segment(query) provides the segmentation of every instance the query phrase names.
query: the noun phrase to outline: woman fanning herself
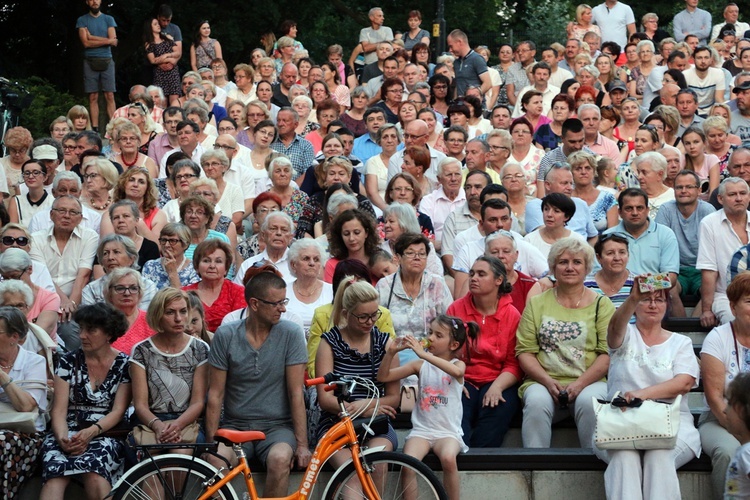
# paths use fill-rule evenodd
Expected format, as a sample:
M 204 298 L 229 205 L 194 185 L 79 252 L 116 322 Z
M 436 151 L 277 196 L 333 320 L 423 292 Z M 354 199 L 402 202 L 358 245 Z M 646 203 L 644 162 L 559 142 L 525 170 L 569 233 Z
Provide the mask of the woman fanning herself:
M 385 359 L 385 354 L 390 342 L 388 334 L 380 331 L 375 324 L 382 314 L 378 304 L 378 292 L 368 283 L 347 276 L 339 286 L 335 296 L 332 315 L 333 329 L 323 334 L 317 351 L 315 370 L 318 375 L 334 372 L 338 375 L 355 375 L 373 380 L 378 386 L 380 403 L 377 409 L 378 413 L 392 418 L 396 416 L 396 409 L 399 403 L 399 384 L 397 380 L 385 383 L 376 380 L 377 374 Z M 324 390 L 323 386 L 318 386 L 318 401 L 322 411 L 317 435 L 321 438 L 338 419 L 339 409 L 338 403 L 333 393 Z M 350 401 L 345 404 L 349 414 L 364 409 L 362 416 L 371 416 L 375 410 L 373 401 L 366 399 L 367 391 L 362 387 L 353 393 Z M 398 442 L 396 434 L 389 422 L 387 434 L 373 436 L 367 440 L 367 446 L 382 446 L 389 451 L 397 448 Z M 339 452 L 330 459 L 337 468 L 346 460 L 348 453 Z M 390 358 L 391 368 L 398 367 L 398 359 Z
M 432 450 L 440 459 L 446 491 L 451 499 L 458 499 L 460 495 L 460 484 L 455 455 L 469 450 L 462 439 L 461 418 L 463 410 L 461 403 L 463 382 L 466 365 L 458 358 L 468 338 L 476 340 L 480 329 L 476 323 L 466 323 L 460 318 L 440 315 L 431 322 L 427 342 L 427 349 L 412 336 L 401 338 L 389 345 L 377 379 L 382 382 L 390 382 L 414 375 L 419 376 L 419 396 L 411 416 L 412 428 L 404 447 L 404 452 L 420 460 Z M 420 358 L 391 370 L 391 361 L 396 354 L 409 348 Z
M 607 386 L 607 399 L 611 400 L 619 391 L 628 402 L 635 399 L 671 402 L 678 396 L 683 396 L 680 406 L 680 422 L 676 445 L 674 449 L 636 450 L 601 450 L 594 448 L 596 454 L 609 464 L 605 474 L 605 488 L 608 499 L 634 499 L 641 498 L 656 499 L 681 498 L 680 488 L 676 470 L 700 454 L 700 438 L 685 395 L 698 384 L 699 368 L 689 337 L 669 332 L 661 327 L 668 303 L 668 291 L 664 290 L 643 294 L 638 286 L 642 277 L 638 277 L 631 290 L 630 296 L 614 314 L 608 327 L 607 340 L 611 360 L 609 368 Z M 635 324 L 628 324 L 633 313 L 636 318 Z
M 516 385 L 522 375 L 515 355 L 517 326 L 521 316 L 513 305 L 509 294 L 511 287 L 507 280 L 506 269 L 500 260 L 494 257 L 480 256 L 470 269 L 469 293 L 456 301 L 448 308 L 447 314 L 461 318 L 465 323 L 474 322 L 480 325 L 480 331 L 475 340 L 469 343 L 465 349 L 467 363 L 464 386 L 462 430 L 470 447 L 501 447 L 506 432 L 518 406 L 518 393 Z

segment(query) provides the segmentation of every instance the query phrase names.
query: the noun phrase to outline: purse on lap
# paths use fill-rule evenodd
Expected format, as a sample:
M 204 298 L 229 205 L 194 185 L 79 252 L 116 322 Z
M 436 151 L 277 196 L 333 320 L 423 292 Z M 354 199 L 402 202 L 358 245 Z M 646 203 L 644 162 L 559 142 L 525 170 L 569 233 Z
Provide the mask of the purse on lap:
M 38 407 L 29 412 L 20 412 L 16 410 L 11 403 L 0 402 L 0 429 L 7 430 L 15 432 L 32 434 L 37 432 L 36 425 L 36 421 L 40 415 L 40 411 Z M 46 381 L 38 380 L 19 380 L 14 383 L 26 391 L 33 389 L 47 389 Z
M 612 401 L 599 400 L 592 398 L 593 409 L 596 416 L 596 427 L 594 435 L 594 443 L 597 448 L 605 450 L 634 450 L 671 449 L 675 447 L 680 423 L 680 405 L 682 396 L 678 394 L 673 403 L 648 400 L 628 403 L 617 392 Z
M 136 445 L 151 445 L 160 444 L 156 439 L 155 432 L 145 425 L 141 424 L 132 429 L 132 435 Z M 195 443 L 197 439 L 199 430 L 199 425 L 197 422 L 193 422 L 182 429 L 180 443 Z M 173 420 L 164 421 L 165 424 L 172 422 Z

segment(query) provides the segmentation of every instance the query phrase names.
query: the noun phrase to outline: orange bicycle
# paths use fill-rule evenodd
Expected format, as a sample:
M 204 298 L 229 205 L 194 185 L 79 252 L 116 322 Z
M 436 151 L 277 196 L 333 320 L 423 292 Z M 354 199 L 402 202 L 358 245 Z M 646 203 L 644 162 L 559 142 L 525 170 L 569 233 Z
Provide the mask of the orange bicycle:
M 306 381 L 307 386 L 327 384 L 326 390 L 335 390 L 340 409 L 340 421 L 331 427 L 318 443 L 297 490 L 283 500 L 304 500 L 309 498 L 385 500 L 389 499 L 420 500 L 433 499 L 448 500 L 444 488 L 434 473 L 420 461 L 403 453 L 383 451 L 383 447 L 365 448 L 359 444 L 369 435 L 375 435 L 374 427 L 385 421 L 385 417 L 376 417 L 379 391 L 373 381 L 360 377 L 328 375 Z M 171 454 L 152 456 L 151 451 L 175 449 L 173 444 L 139 446 L 137 448 L 146 459 L 131 469 L 117 482 L 109 496 L 117 500 L 142 500 L 163 499 L 178 500 L 241 499 L 262 500 L 258 495 L 246 456 L 241 446 L 244 442 L 262 440 L 266 438 L 262 432 L 219 429 L 215 435 L 217 442 L 206 444 L 184 444 L 177 447 L 193 449 L 193 455 Z M 368 389 L 368 398 L 375 402 L 375 410 L 368 422 L 356 426 L 354 420 L 364 409 L 350 416 L 344 404 L 358 385 Z M 319 475 L 324 465 L 332 455 L 345 448 L 351 452 L 351 459 L 336 469 L 320 495 L 315 489 Z M 218 442 L 231 446 L 239 463 L 234 467 L 217 453 Z M 222 458 L 227 466 L 218 470 L 200 457 L 204 452 Z M 239 496 L 230 482 L 240 474 L 244 476 L 247 492 L 246 496 Z

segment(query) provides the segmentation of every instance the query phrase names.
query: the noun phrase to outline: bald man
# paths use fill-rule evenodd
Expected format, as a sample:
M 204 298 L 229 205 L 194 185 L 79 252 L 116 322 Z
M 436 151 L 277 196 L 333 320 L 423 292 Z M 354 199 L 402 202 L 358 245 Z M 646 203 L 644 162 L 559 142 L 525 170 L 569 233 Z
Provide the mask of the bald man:
M 430 168 L 425 172 L 425 176 L 436 182 L 438 181 L 437 176 L 437 164 L 447 156 L 445 154 L 431 147 L 427 143 L 429 136 L 429 132 L 427 124 L 422 120 L 417 119 L 407 124 L 403 135 L 405 148 L 412 147 L 410 146 L 427 148 L 431 159 Z M 403 158 L 404 150 L 402 149 L 394 154 L 390 159 L 388 167 L 388 181 L 397 174 L 402 172 Z

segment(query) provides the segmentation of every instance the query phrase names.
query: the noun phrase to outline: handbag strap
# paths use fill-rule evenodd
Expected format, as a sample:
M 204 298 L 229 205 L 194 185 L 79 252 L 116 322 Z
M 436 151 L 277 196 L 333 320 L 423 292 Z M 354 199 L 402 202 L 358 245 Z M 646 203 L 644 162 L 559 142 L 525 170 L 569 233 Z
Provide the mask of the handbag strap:
M 388 309 L 390 309 L 390 306 L 394 290 L 395 283 L 396 279 L 400 274 L 400 266 L 399 268 L 393 275 L 393 279 L 390 288 L 389 295 L 386 307 Z
M 598 317 L 600 302 L 603 297 L 603 296 L 600 295 L 597 299 L 596 301 L 595 314 L 595 326 L 598 322 Z
M 730 322 L 730 326 L 733 338 L 735 345 L 735 354 L 737 365 L 738 371 L 742 373 L 742 367 L 740 363 L 739 356 L 739 346 L 735 332 L 734 321 Z

